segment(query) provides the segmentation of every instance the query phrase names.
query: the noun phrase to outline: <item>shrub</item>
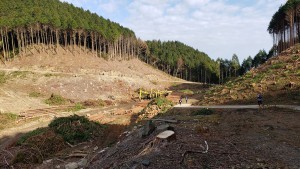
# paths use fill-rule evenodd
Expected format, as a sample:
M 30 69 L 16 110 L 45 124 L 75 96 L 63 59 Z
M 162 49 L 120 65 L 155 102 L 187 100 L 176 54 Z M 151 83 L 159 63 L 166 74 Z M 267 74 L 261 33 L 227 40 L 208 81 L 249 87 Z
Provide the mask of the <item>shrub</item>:
M 28 134 L 26 139 L 21 146 L 22 149 L 20 150 L 16 156 L 13 161 L 13 163 L 42 163 L 44 159 L 49 157 L 64 149 L 66 145 L 62 137 L 58 135 L 52 130 L 48 128 L 44 128 L 42 129 L 38 129 L 32 132 L 31 131 L 29 136 Z
M 213 110 L 207 108 L 203 108 L 205 109 L 201 109 L 196 111 L 194 111 L 190 114 L 194 116 L 199 115 L 209 115 L 213 114 Z
M 104 128 L 105 126 L 95 122 L 90 121 L 86 118 L 82 116 L 74 115 L 69 117 L 64 117 L 58 118 L 52 121 L 49 125 L 49 127 L 62 136 L 64 140 L 70 143 L 78 143 L 92 139 L 90 138 L 101 136 Z
M 45 101 L 46 104 L 53 105 L 61 105 L 65 103 L 66 101 L 63 97 L 59 95 L 51 94 L 50 98 Z
M 20 145 L 24 143 L 28 138 L 41 134 L 47 131 L 49 129 L 45 128 L 38 128 L 34 130 L 27 133 L 20 137 L 20 138 L 17 142 L 18 145 Z

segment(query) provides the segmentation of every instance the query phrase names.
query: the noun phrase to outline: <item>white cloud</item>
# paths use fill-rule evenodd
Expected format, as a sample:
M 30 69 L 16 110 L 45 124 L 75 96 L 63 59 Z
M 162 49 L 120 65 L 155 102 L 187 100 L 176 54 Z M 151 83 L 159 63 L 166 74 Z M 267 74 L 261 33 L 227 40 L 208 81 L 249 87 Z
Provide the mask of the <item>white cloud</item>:
M 272 41 L 271 37 L 266 30 L 269 22 L 273 14 L 285 0 L 254 0 L 250 6 L 243 5 L 242 2 L 235 4 L 229 4 L 228 1 L 222 0 L 166 0 L 160 1 L 156 0 L 152 1 L 146 0 L 134 0 L 129 6 L 129 16 L 124 24 L 135 31 L 138 36 L 145 40 L 159 39 L 164 40 L 178 40 L 183 42 L 208 54 L 215 59 L 219 57 L 230 59 L 234 52 L 239 56 L 241 61 L 250 55 L 254 56 L 259 50 L 264 48 L 268 51 L 272 45 Z
M 241 61 L 250 55 L 253 56 L 261 49 L 269 50 L 272 45 L 272 40 L 267 31 L 268 24 L 272 16 L 281 4 L 285 3 L 287 0 L 258 0 L 236 1 L 233 3 L 229 0 L 62 0 L 72 3 L 77 6 L 82 6 L 86 9 L 92 6 L 97 13 L 130 28 L 135 32 L 137 36 L 145 40 L 159 39 L 164 40 L 178 40 L 183 42 L 206 53 L 211 57 L 215 59 L 219 57 L 231 59 L 233 52 L 237 54 Z

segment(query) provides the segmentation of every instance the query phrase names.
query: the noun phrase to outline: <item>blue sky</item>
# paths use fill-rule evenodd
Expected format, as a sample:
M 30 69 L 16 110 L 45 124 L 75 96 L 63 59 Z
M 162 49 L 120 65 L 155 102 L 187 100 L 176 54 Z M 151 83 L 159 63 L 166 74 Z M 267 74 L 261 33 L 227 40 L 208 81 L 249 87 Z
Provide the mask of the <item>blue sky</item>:
M 272 45 L 272 38 L 267 31 L 268 24 L 272 16 L 278 9 L 280 5 L 285 3 L 287 0 L 60 0 L 72 3 L 76 6 L 95 13 L 131 29 L 136 33 L 136 36 L 144 40 L 148 40 L 159 39 L 163 41 L 172 40 L 177 40 L 206 53 L 213 59 L 222 58 L 230 59 L 235 52 L 241 61 L 250 55 L 253 57 L 260 49 L 264 49 L 268 52 Z

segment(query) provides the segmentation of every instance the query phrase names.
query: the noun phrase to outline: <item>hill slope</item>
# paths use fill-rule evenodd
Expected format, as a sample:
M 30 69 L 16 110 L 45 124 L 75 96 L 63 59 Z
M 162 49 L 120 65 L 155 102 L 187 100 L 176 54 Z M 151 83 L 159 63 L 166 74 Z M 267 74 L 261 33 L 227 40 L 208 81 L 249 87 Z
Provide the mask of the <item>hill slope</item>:
M 1 107 L 2 111 L 8 111 L 17 113 L 29 109 L 34 109 L 48 106 L 43 101 L 53 93 L 61 95 L 65 98 L 70 99 L 76 102 L 91 99 L 101 99 L 105 100 L 113 98 L 120 101 L 121 100 L 125 101 L 138 96 L 136 90 L 140 88 L 151 90 L 151 88 L 156 89 L 165 89 L 171 84 L 165 81 L 182 81 L 182 80 L 172 77 L 148 65 L 137 59 L 133 59 L 128 61 L 108 61 L 102 58 L 92 56 L 91 53 L 83 54 L 79 54 L 79 47 L 72 52 L 66 51 L 62 48 L 58 48 L 57 53 L 45 52 L 39 53 L 34 50 L 28 52 L 26 57 L 17 58 L 13 61 L 6 64 L 0 64 L 0 71 L 4 80 L 1 85 L 0 96 Z M 45 97 L 33 98 L 28 95 L 35 92 L 39 93 Z
M 205 93 L 206 94 L 199 95 L 199 105 L 206 104 L 218 104 L 239 103 L 243 102 L 248 103 L 255 103 L 257 94 L 262 93 L 265 97 L 265 103 L 270 104 L 278 104 L 282 103 L 295 104 L 300 104 L 300 95 L 299 91 L 300 87 L 300 46 L 299 44 L 294 47 L 288 49 L 280 54 L 279 56 L 269 59 L 265 64 L 261 65 L 257 68 L 252 69 L 243 76 L 230 81 L 223 85 L 214 87 L 210 90 Z

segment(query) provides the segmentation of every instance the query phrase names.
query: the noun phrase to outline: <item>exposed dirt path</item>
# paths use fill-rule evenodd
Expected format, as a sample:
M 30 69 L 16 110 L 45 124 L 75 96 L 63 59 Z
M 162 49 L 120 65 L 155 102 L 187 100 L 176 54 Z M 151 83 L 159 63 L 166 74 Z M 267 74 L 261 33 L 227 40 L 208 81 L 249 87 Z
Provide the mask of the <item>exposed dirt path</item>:
M 176 105 L 175 104 L 174 108 L 192 108 L 199 109 L 203 108 L 220 109 L 257 109 L 260 107 L 257 105 L 219 105 L 203 106 L 193 106 L 190 104 L 183 104 L 179 105 L 180 104 Z M 290 109 L 295 110 L 300 110 L 300 106 L 290 105 L 268 105 L 263 108 L 267 107 L 268 108 L 273 107 Z

